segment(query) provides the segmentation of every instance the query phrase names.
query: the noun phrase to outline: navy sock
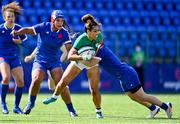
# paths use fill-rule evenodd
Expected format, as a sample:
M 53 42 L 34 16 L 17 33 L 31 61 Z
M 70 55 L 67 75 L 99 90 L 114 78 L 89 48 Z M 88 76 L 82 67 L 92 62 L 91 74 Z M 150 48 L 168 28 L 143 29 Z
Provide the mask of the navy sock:
M 161 108 L 165 110 L 169 109 L 168 108 L 168 105 L 167 104 L 163 102 L 160 107 Z
M 156 108 L 156 107 L 153 103 L 152 105 L 148 107 L 151 111 L 155 110 Z
M 18 87 L 16 86 L 14 94 L 15 95 L 15 99 L 14 106 L 15 108 L 19 107 L 20 99 L 21 101 L 23 87 Z
M 35 104 L 36 96 L 34 96 L 30 95 L 29 98 L 29 102 L 27 103 L 31 106 L 29 107 L 33 107 Z
M 74 107 L 73 109 L 73 104 L 71 103 L 70 103 L 66 104 L 66 105 L 69 112 L 75 112 Z
M 2 88 L 1 93 L 1 104 L 6 104 L 6 96 L 8 91 L 9 85 L 2 84 L 1 87 Z

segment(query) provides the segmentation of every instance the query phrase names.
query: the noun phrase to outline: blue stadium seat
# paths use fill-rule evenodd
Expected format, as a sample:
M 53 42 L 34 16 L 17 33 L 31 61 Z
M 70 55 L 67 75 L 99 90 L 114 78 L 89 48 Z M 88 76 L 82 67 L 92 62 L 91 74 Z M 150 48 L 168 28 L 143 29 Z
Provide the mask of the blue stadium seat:
M 176 54 L 176 49 L 168 49 L 168 54 L 170 58 L 175 58 L 177 53 Z
M 137 41 L 138 39 L 138 33 L 136 32 L 132 32 L 134 31 L 130 32 L 129 40 L 130 39 L 132 41 Z
M 128 33 L 126 32 L 120 32 L 120 36 L 119 34 L 120 40 L 123 40 L 121 41 L 126 40 L 128 39 Z
M 119 11 L 123 10 L 123 6 L 122 2 L 117 2 L 116 4 L 115 2 L 115 7 L 117 11 Z
M 144 5 L 140 2 L 135 4 L 135 9 L 139 11 L 143 11 L 144 9 Z
M 27 1 L 23 1 L 23 8 L 30 8 L 31 6 L 31 5 L 30 1 L 26 0 Z
M 37 9 L 36 12 L 37 16 L 40 16 L 48 14 L 47 13 L 47 11 L 45 9 L 41 8 Z
M 50 4 L 53 3 L 49 0 L 45 0 L 41 2 L 45 3 L 44 4 L 45 9 L 50 9 L 52 5 Z
M 179 40 L 178 39 L 178 34 L 175 32 L 170 32 L 170 40 L 175 41 Z
M 106 17 L 104 17 L 103 20 L 102 24 L 104 25 L 108 25 L 112 23 L 110 23 L 110 18 Z
M 164 31 L 165 32 L 161 32 L 160 37 L 161 35 L 161 40 L 164 41 L 166 41 L 170 39 L 169 33 Z
M 22 24 L 26 23 L 26 17 L 24 16 L 20 16 L 18 17 L 19 19 L 18 23 L 21 25 L 24 25 Z
M 102 1 L 96 1 L 95 6 L 96 9 L 99 10 L 103 10 L 104 8 Z
M 134 4 L 132 2 L 128 2 L 127 4 L 126 2 L 126 6 L 127 10 L 132 11 L 134 8 Z
M 180 26 L 180 16 L 173 19 L 173 25 L 176 26 Z
M 112 22 L 109 24 L 113 24 L 115 26 L 119 26 L 120 24 L 120 18 L 116 17 L 118 18 L 114 18 L 110 17 L 112 18 Z
M 145 41 L 149 39 L 149 37 L 147 33 L 145 32 L 140 32 L 139 37 L 140 42 L 141 41 Z
M 112 10 L 113 9 L 113 5 L 111 1 L 107 1 L 104 7 L 104 9 L 108 10 Z
M 54 8 L 57 9 L 62 9 L 63 7 L 62 2 L 60 1 L 55 0 L 51 3 L 54 4 Z
M 37 17 L 33 16 L 30 16 L 29 18 L 29 22 L 33 25 L 37 24 L 38 20 L 37 22 Z
M 118 53 L 120 57 L 126 56 L 125 55 L 125 48 L 124 47 L 120 47 L 119 52 L 120 53 Z
M 86 1 L 86 4 L 84 5 L 86 8 L 87 9 L 92 9 L 93 7 L 92 2 L 90 1 Z
M 155 7 L 153 2 L 149 1 L 143 1 L 144 5 L 144 10 L 151 11 L 151 10 L 155 10 Z
M 149 40 L 153 40 L 151 41 L 155 40 L 158 40 L 159 38 L 159 36 L 157 32 L 150 32 L 149 35 Z
M 130 25 L 130 18 L 128 17 L 124 17 L 123 20 L 123 24 L 126 25 Z
M 66 3 L 65 1 L 65 9 L 72 9 L 73 7 L 72 2 L 71 1 L 67 1 Z
M 163 5 L 159 0 L 158 3 L 157 1 L 155 5 L 156 11 L 162 11 L 163 9 Z
M 75 2 L 75 6 L 74 4 L 73 7 L 76 6 L 77 9 L 80 8 L 84 9 L 84 5 L 83 2 Z
M 39 9 L 42 7 L 41 1 L 39 0 L 35 0 L 33 3 L 35 8 L 38 10 Z
M 155 49 L 164 48 L 164 42 L 160 40 L 154 40 L 154 46 L 157 48 Z
M 166 54 L 166 50 L 164 48 L 160 48 L 158 49 L 159 57 L 165 58 L 164 57 L 166 56 L 167 58 Z
M 166 11 L 172 11 L 173 9 L 173 5 L 170 1 L 169 4 L 164 4 L 166 9 Z

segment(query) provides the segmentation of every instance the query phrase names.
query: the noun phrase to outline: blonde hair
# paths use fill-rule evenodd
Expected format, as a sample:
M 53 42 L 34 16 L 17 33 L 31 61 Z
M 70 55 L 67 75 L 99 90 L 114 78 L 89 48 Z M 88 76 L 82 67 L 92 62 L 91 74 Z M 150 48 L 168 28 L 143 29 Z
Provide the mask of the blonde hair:
M 22 10 L 22 8 L 20 7 L 18 2 L 14 1 L 15 2 L 12 2 L 8 4 L 2 6 L 2 10 L 3 16 L 4 18 L 4 12 L 7 11 L 14 12 L 15 16 L 20 15 Z

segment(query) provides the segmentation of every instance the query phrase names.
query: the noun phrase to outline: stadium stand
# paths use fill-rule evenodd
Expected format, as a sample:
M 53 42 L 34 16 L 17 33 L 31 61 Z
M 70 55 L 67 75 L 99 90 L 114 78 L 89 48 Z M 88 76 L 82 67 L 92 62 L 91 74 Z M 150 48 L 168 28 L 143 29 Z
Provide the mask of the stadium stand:
M 83 25 L 80 19 L 83 14 L 90 13 L 96 17 L 101 22 L 103 26 L 103 30 L 105 37 L 105 41 L 110 48 L 120 56 L 129 56 L 133 53 L 132 49 L 137 42 L 140 42 L 147 56 L 154 58 L 156 57 L 163 58 L 167 57 L 173 60 L 180 59 L 179 55 L 180 47 L 180 42 L 179 38 L 180 34 L 180 0 L 95 0 L 90 1 L 82 0 L 44 0 L 15 0 L 19 2 L 24 9 L 24 14 L 17 19 L 18 23 L 24 26 L 30 26 L 43 21 L 48 21 L 50 13 L 54 9 L 62 9 L 65 15 L 67 21 L 76 32 L 82 32 Z M 0 5 L 2 5 L 13 1 L 11 0 L 1 0 Z M 29 39 L 35 42 L 35 38 L 31 38 Z M 2 16 L 0 20 L 2 23 Z M 112 32 L 116 32 L 113 35 Z

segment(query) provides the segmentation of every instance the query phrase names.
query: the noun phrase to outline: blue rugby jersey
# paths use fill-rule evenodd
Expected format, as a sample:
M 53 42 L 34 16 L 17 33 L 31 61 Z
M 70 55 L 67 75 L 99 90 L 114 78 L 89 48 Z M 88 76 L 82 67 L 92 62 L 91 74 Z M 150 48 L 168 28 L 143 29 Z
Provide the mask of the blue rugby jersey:
M 34 32 L 37 36 L 38 34 L 37 48 L 37 52 L 35 56 L 35 61 L 39 61 L 47 63 L 57 61 L 59 61 L 60 55 L 63 53 L 60 51 L 60 47 L 64 44 L 71 43 L 71 41 L 70 36 L 68 32 L 65 28 L 61 28 L 59 31 L 55 32 L 53 32 L 51 26 L 52 26 L 50 22 L 44 22 L 39 24 L 38 24 L 34 26 Z
M 6 23 L 4 23 L 0 25 L 0 57 L 4 57 L 9 58 L 15 57 L 20 55 L 19 51 L 19 47 L 17 45 L 19 44 L 14 43 L 12 39 L 13 39 L 12 35 L 10 34 L 12 31 L 13 30 L 17 30 L 21 29 L 21 26 L 17 24 L 14 24 L 14 27 L 10 29 L 11 28 L 6 28 L 8 27 L 4 24 Z M 22 41 L 25 41 L 27 38 L 27 36 L 25 35 L 21 35 L 19 36 Z
M 102 45 L 99 49 L 96 56 L 102 58 L 102 59 L 99 63 L 100 66 L 117 79 L 120 80 L 121 80 L 121 84 L 122 88 L 125 92 L 131 91 L 134 88 L 140 85 L 140 82 L 138 76 L 136 72 L 132 67 L 125 63 L 120 61 L 118 57 L 108 48 L 104 45 Z

